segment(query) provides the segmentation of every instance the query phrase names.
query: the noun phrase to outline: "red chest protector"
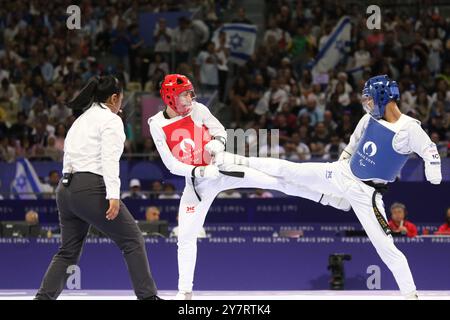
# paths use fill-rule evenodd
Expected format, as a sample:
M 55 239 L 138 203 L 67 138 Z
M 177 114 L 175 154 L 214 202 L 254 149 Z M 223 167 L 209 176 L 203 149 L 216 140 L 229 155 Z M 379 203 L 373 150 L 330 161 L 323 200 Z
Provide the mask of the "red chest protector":
M 206 126 L 197 126 L 192 119 L 191 116 L 187 116 L 162 128 L 166 136 L 166 142 L 174 157 L 175 157 L 180 161 L 186 164 L 197 166 L 209 165 L 211 158 L 208 152 L 204 150 L 204 146 L 211 140 L 211 137 Z

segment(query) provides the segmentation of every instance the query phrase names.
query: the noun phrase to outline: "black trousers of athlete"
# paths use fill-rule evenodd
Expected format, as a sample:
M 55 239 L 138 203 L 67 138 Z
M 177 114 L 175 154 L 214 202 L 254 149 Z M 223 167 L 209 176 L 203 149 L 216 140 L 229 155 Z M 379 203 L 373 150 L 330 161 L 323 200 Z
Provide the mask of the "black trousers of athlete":
M 152 277 L 148 261 L 143 237 L 133 217 L 121 201 L 118 216 L 113 220 L 106 220 L 106 212 L 109 207 L 109 201 L 105 199 L 106 191 L 103 177 L 92 173 L 81 172 L 74 174 L 70 183 L 67 187 L 60 183 L 56 191 L 56 199 L 59 213 L 62 243 L 58 251 L 51 261 L 35 299 L 56 299 L 62 291 L 70 274 L 67 273 L 67 267 L 78 264 L 82 250 L 90 225 L 102 232 L 112 239 L 122 252 L 126 262 L 136 296 L 140 299 L 147 299 L 157 294 L 156 286 Z

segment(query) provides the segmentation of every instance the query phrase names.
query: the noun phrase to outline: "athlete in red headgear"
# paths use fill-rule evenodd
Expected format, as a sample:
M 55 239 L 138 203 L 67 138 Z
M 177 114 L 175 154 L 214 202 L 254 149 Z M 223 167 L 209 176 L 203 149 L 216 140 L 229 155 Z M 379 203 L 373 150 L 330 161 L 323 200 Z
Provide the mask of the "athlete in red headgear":
M 162 99 L 167 107 L 171 108 L 176 114 L 183 116 L 189 113 L 192 109 L 192 102 L 195 98 L 194 88 L 190 80 L 186 76 L 177 74 L 170 74 L 165 77 L 163 82 L 161 86 L 160 93 Z

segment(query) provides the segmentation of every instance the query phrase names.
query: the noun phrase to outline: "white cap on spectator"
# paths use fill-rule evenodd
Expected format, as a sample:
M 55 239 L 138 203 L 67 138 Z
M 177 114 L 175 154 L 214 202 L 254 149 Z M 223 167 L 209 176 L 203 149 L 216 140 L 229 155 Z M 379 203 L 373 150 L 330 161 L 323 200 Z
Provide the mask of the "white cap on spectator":
M 130 188 L 133 187 L 140 187 L 141 185 L 139 180 L 137 179 L 131 179 L 130 182 L 129 188 L 130 186 Z

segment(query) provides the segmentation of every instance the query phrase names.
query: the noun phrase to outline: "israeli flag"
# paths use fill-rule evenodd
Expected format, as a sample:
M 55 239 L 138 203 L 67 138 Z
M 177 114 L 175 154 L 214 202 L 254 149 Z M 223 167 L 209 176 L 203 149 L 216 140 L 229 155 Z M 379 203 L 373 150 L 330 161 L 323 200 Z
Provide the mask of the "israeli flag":
M 19 158 L 16 162 L 16 171 L 15 178 L 11 185 L 12 192 L 15 198 L 22 199 L 37 199 L 36 193 L 42 193 L 44 190 L 41 184 L 38 176 L 35 171 L 33 166 L 27 159 L 23 158 Z
M 349 53 L 351 40 L 351 25 L 349 16 L 343 16 L 333 30 L 315 58 L 312 66 L 313 68 L 312 73 L 315 75 L 328 72 L 330 70 L 336 67 L 339 62 Z
M 229 60 L 231 62 L 241 65 L 245 64 L 253 53 L 255 47 L 257 32 L 257 26 L 255 25 L 239 23 L 226 23 L 220 28 L 215 31 L 213 35 L 212 41 L 216 44 L 218 43 L 218 37 L 220 32 L 223 31 L 227 34 L 227 45 L 229 48 L 230 53 Z

